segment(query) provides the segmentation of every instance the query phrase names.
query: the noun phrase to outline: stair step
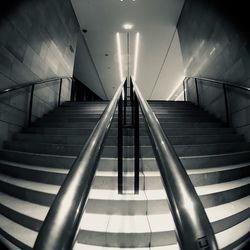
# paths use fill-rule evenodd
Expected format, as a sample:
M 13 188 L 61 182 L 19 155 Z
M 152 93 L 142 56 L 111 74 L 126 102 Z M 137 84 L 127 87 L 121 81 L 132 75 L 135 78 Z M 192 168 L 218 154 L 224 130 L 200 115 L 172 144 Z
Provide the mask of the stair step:
M 249 195 L 250 178 L 248 177 L 237 180 L 229 181 L 216 184 L 206 185 L 199 186 L 195 187 L 197 194 L 199 195 L 204 207 L 207 208 L 220 205 L 234 201 L 245 197 Z M 151 188 L 152 189 L 145 190 L 146 195 L 149 200 L 154 199 L 155 201 L 160 200 L 166 200 L 166 194 L 162 187 L 158 185 L 158 188 L 155 183 L 155 189 Z
M 47 135 L 45 134 L 41 134 L 21 133 L 17 133 L 13 138 L 15 141 L 26 142 L 48 143 L 57 144 L 76 144 L 83 145 L 86 141 L 88 139 L 89 135 L 81 135 L 83 136 L 75 135 L 55 135 L 51 134 Z
M 54 168 L 35 166 L 22 164 L 13 162 L 0 160 L 0 173 L 3 174 L 14 177 L 15 178 L 19 178 L 32 181 L 44 183 L 48 184 L 61 185 L 65 178 L 68 172 L 68 170 L 64 169 Z
M 29 229 L 33 230 L 37 232 L 40 230 L 42 223 L 44 220 L 49 210 L 49 206 L 44 206 L 26 201 L 6 194 L 0 193 L 0 211 L 3 216 L 5 216 L 16 223 Z
M 54 185 L 34 182 L 15 178 L 1 174 L 0 175 L 0 183 L 1 189 L 4 193 L 15 196 L 17 198 L 27 201 L 46 206 L 50 206 L 52 203 L 59 189 L 59 185 Z
M 93 130 L 97 123 L 95 122 L 87 122 L 89 121 L 81 122 L 51 122 L 41 121 L 33 124 L 34 127 L 38 127 L 55 128 L 86 128 L 91 129 Z M 117 123 L 112 123 L 113 128 L 114 127 L 117 127 Z
M 176 244 L 176 239 L 174 231 L 174 224 L 170 214 L 160 215 L 162 216 L 154 215 L 150 215 L 146 216 L 142 215 L 132 216 L 126 216 L 97 214 L 85 213 L 83 216 L 79 234 L 77 239 L 78 243 L 81 243 L 93 245 L 98 245 L 112 247 L 138 247 L 159 246 L 169 244 Z M 168 223 L 160 223 L 163 221 L 168 221 Z M 98 223 L 93 223 L 93 220 L 98 221 Z
M 11 161 L 24 164 L 42 166 L 46 167 L 59 168 L 66 169 L 70 169 L 72 165 L 76 158 L 77 157 L 71 156 L 60 155 L 44 154 L 33 153 L 8 150 L 1 150 L 0 153 L 0 159 Z
M 12 242 L 20 248 L 26 250 L 30 249 L 29 250 L 33 249 L 34 244 L 37 237 L 37 232 L 34 231 L 20 225 L 7 218 L 0 214 L 0 224 L 1 224 L 0 228 L 0 232 L 3 236 L 4 237 Z
M 239 164 L 241 163 L 250 162 L 250 151 L 241 151 L 243 152 L 239 152 L 220 154 L 209 155 L 195 156 L 186 156 L 180 157 L 180 159 L 185 168 L 188 169 L 204 168 L 211 167 L 217 167 L 223 165 Z

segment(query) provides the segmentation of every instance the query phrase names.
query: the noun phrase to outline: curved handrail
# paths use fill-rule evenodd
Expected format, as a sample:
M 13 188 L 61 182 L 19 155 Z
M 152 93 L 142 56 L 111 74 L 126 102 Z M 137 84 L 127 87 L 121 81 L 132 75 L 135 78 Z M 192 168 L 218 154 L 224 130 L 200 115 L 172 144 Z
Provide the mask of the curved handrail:
M 82 215 L 88 196 L 95 173 L 103 142 L 108 131 L 115 112 L 118 101 L 121 95 L 123 84 L 121 84 L 117 90 L 113 98 L 105 109 L 99 121 L 95 127 L 89 138 L 72 167 L 57 195 L 51 207 L 39 233 L 35 244 L 34 249 L 38 250 L 67 250 L 72 248 L 75 240 Z
M 66 77 L 61 77 L 46 79 L 47 80 L 34 81 L 26 83 L 20 84 L 17 85 L 9 88 L 0 89 L 0 95 L 3 94 L 7 93 L 24 88 L 29 87 L 34 85 L 38 85 L 51 82 L 56 81 L 62 80 L 65 79 L 72 79 L 72 77 L 68 76 L 64 76 Z
M 156 157 L 165 189 L 167 194 L 172 214 L 176 225 L 178 241 L 180 245 L 181 249 L 197 249 L 201 249 L 202 244 L 207 244 L 209 250 L 218 249 L 213 230 L 209 222 L 203 206 L 183 166 L 175 152 L 175 151 L 162 129 L 158 120 L 149 105 L 144 99 L 137 86 L 134 83 L 134 90 L 137 97 L 149 131 L 155 151 L 157 157 Z
M 196 80 L 195 79 L 199 80 L 208 81 L 215 84 L 224 85 L 236 88 L 247 91 L 250 93 L 250 88 L 248 87 L 242 86 L 244 85 L 239 85 L 235 83 L 224 81 L 212 79 L 199 77 L 185 77 L 184 81 L 187 80 L 192 79 Z

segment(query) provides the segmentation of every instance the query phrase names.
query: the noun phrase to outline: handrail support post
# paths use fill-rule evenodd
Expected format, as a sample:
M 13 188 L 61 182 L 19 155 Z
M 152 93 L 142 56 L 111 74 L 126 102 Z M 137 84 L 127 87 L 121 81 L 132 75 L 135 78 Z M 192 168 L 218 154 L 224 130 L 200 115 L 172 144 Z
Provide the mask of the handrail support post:
M 198 86 L 198 82 L 196 77 L 195 79 L 195 83 L 196 91 L 197 101 L 197 105 L 200 106 L 199 93 Z
M 60 81 L 59 86 L 58 101 L 58 108 L 61 104 L 61 95 L 62 87 L 62 83 L 63 79 L 61 77 Z
M 35 84 L 31 85 L 30 97 L 29 110 L 28 121 L 28 125 L 30 126 L 32 122 L 32 115 L 33 103 L 34 89 L 34 85 Z
M 227 89 L 225 84 L 223 84 L 223 90 L 225 103 L 226 117 L 226 123 L 228 127 L 230 124 L 229 111 L 228 100 L 227 93 Z
M 135 194 L 138 194 L 139 192 L 139 160 L 140 156 L 139 145 L 139 105 L 138 100 L 136 96 L 134 96 L 134 190 Z
M 123 193 L 123 113 L 122 115 L 123 103 L 122 96 L 121 96 L 118 102 L 118 148 L 117 146 L 118 152 L 118 193 L 121 194 Z

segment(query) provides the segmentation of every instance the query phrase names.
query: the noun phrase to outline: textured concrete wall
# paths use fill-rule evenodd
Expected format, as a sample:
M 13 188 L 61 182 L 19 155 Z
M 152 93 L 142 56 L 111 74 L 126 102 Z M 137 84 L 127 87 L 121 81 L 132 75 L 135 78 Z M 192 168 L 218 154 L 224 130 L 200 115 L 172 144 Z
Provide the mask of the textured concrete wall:
M 0 89 L 17 85 L 22 83 L 62 76 L 71 76 L 73 72 L 75 54 L 77 38 L 77 34 L 79 30 L 78 24 L 70 2 L 69 0 L 38 0 L 34 1 L 30 0 L 16 1 L 18 0 L 8 1 L 1 1 L 0 30 Z M 25 89 L 18 91 L 0 96 L 0 145 L 3 140 L 9 139 L 13 133 L 21 129 L 27 123 L 27 108 L 29 103 L 30 89 Z M 39 86 L 35 88 L 34 99 L 33 119 L 41 116 L 45 113 L 54 108 L 58 100 L 59 82 L 52 82 L 54 83 Z M 63 85 L 62 94 L 62 100 L 69 100 L 71 86 L 71 82 L 65 80 Z
M 223 0 L 219 1 L 215 0 L 186 0 L 178 26 L 178 31 L 183 57 L 184 67 L 186 76 L 193 76 L 209 78 L 233 82 L 250 87 L 250 48 L 247 7 L 247 2 L 242 0 L 237 1 Z M 228 91 L 229 106 L 232 125 L 237 128 L 240 133 L 244 133 L 250 142 L 250 96 L 239 90 L 234 89 Z M 206 82 L 199 81 L 198 86 L 201 106 L 225 120 L 225 102 L 223 94 L 223 90 L 221 86 L 214 86 Z M 195 85 L 191 80 L 188 85 L 189 87 L 189 98 L 196 103 Z

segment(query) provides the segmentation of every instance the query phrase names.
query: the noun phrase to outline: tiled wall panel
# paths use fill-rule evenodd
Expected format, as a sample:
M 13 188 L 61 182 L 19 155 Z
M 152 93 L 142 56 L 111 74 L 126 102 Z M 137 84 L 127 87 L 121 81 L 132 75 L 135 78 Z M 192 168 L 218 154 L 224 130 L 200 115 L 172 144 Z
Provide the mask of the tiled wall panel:
M 178 32 L 183 56 L 183 60 L 186 76 L 191 76 L 202 77 L 225 81 L 233 82 L 245 86 L 250 87 L 250 39 L 247 15 L 246 1 L 239 0 L 236 4 L 232 1 L 202 0 L 186 0 L 178 25 Z M 229 108 L 231 124 L 240 132 L 244 132 L 246 139 L 250 142 L 249 129 L 250 122 L 249 119 L 250 94 L 246 94 L 242 91 L 235 89 L 228 91 Z M 222 87 L 215 87 L 203 81 L 202 88 L 199 83 L 200 100 L 201 106 L 223 120 L 225 120 L 225 104 Z M 195 85 L 189 84 L 189 92 L 190 98 L 196 102 L 195 93 Z
M 72 76 L 75 56 L 77 37 L 79 30 L 79 26 L 72 8 L 70 0 L 43 0 L 29 1 L 31 0 L 17 1 L 13 0 L 6 3 L 1 6 L 0 29 L 0 89 L 2 89 L 28 82 L 44 79 L 66 76 Z M 0 148 L 3 140 L 10 139 L 12 133 L 17 131 L 27 124 L 28 107 L 30 94 L 30 88 L 0 96 Z M 59 82 L 37 86 L 34 93 L 33 110 L 33 120 L 41 116 L 55 107 L 58 101 Z M 62 101 L 69 100 L 71 88 L 71 82 L 65 81 L 62 90 Z

